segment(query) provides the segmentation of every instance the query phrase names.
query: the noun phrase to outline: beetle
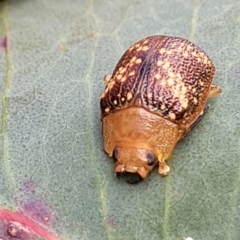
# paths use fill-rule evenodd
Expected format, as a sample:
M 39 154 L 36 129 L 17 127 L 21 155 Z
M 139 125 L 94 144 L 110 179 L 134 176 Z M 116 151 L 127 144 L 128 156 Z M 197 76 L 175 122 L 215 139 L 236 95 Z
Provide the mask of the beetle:
M 104 79 L 106 86 L 100 101 L 103 141 L 105 152 L 116 161 L 115 173 L 119 177 L 127 173 L 131 175 L 137 175 L 137 180 L 132 182 L 137 182 L 146 178 L 151 170 L 158 164 L 158 174 L 165 176 L 169 173 L 170 169 L 166 162 L 171 155 L 175 146 L 202 118 L 206 112 L 207 107 L 206 103 L 209 98 L 216 96 L 222 91 L 217 85 L 212 84 L 215 68 L 211 60 L 206 53 L 193 43 L 185 39 L 178 37 L 157 35 L 145 38 L 132 45 L 123 55 L 116 66 L 112 75 L 107 75 Z

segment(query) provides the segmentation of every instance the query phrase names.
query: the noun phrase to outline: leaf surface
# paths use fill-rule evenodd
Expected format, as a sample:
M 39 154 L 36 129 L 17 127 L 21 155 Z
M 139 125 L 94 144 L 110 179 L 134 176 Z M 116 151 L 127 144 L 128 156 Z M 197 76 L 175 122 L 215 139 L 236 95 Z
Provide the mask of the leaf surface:
M 240 43 L 240 4 L 238 0 L 219 1 L 184 0 L 154 1 L 133 0 L 129 1 L 106 0 L 96 1 L 50 1 L 6 0 L 0 2 L 0 91 L 1 95 L 0 110 L 1 133 L 0 138 L 0 208 L 23 213 L 52 233 L 62 239 L 151 239 L 174 240 L 190 237 L 194 239 L 239 239 L 240 215 L 240 194 L 239 190 L 240 174 L 240 94 L 240 59 L 239 55 Z M 156 170 L 144 181 L 137 185 L 130 185 L 114 177 L 114 164 L 103 151 L 99 103 L 99 99 L 104 87 L 103 78 L 105 74 L 110 74 L 122 54 L 131 44 L 144 37 L 155 34 L 179 36 L 191 40 L 205 50 L 212 59 L 216 67 L 215 83 L 223 89 L 220 96 L 209 101 L 210 108 L 204 119 L 185 139 L 178 144 L 170 161 L 171 172 L 168 177 L 163 178 L 158 175 Z M 6 220 L 2 219 L 0 237 L 7 239 Z

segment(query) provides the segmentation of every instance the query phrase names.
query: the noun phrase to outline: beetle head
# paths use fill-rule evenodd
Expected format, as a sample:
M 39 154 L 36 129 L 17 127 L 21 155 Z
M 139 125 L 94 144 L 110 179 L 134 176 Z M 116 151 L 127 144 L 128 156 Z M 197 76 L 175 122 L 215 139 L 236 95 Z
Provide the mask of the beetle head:
M 142 149 L 127 147 L 116 147 L 113 152 L 113 157 L 116 162 L 116 166 L 115 171 L 118 178 L 122 176 L 128 176 L 129 180 L 126 181 L 129 183 L 137 183 L 142 180 L 146 178 L 149 173 L 157 163 L 157 158 L 155 154 L 150 150 L 146 149 Z

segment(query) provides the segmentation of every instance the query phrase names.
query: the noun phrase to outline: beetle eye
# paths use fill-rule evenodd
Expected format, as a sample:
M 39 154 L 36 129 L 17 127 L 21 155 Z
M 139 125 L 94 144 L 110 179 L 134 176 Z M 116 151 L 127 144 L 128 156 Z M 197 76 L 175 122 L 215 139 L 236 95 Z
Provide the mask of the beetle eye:
M 121 148 L 117 147 L 113 150 L 113 156 L 112 156 L 115 161 L 117 161 L 117 159 L 120 149 Z
M 153 166 L 156 162 L 157 159 L 156 158 L 155 154 L 151 151 L 150 150 L 147 154 L 148 165 L 151 166 Z

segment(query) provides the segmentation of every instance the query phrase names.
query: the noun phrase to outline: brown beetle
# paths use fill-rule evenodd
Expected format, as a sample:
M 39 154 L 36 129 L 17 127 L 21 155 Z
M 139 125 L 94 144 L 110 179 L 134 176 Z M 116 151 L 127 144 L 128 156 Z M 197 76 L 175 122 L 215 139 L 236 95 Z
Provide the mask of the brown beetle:
M 197 46 L 189 41 L 178 37 L 160 36 L 150 36 L 132 45 L 123 55 L 117 65 L 112 75 L 105 77 L 106 87 L 104 92 L 101 97 L 100 103 L 102 118 L 104 149 L 108 155 L 116 160 L 116 173 L 119 178 L 124 173 L 136 174 L 139 178 L 139 181 L 145 178 L 157 163 L 158 165 L 158 173 L 164 176 L 168 174 L 170 169 L 166 163 L 178 141 L 186 135 L 202 118 L 206 110 L 206 103 L 207 99 L 217 95 L 221 92 L 219 87 L 212 84 L 215 68 L 212 62 L 205 52 Z

